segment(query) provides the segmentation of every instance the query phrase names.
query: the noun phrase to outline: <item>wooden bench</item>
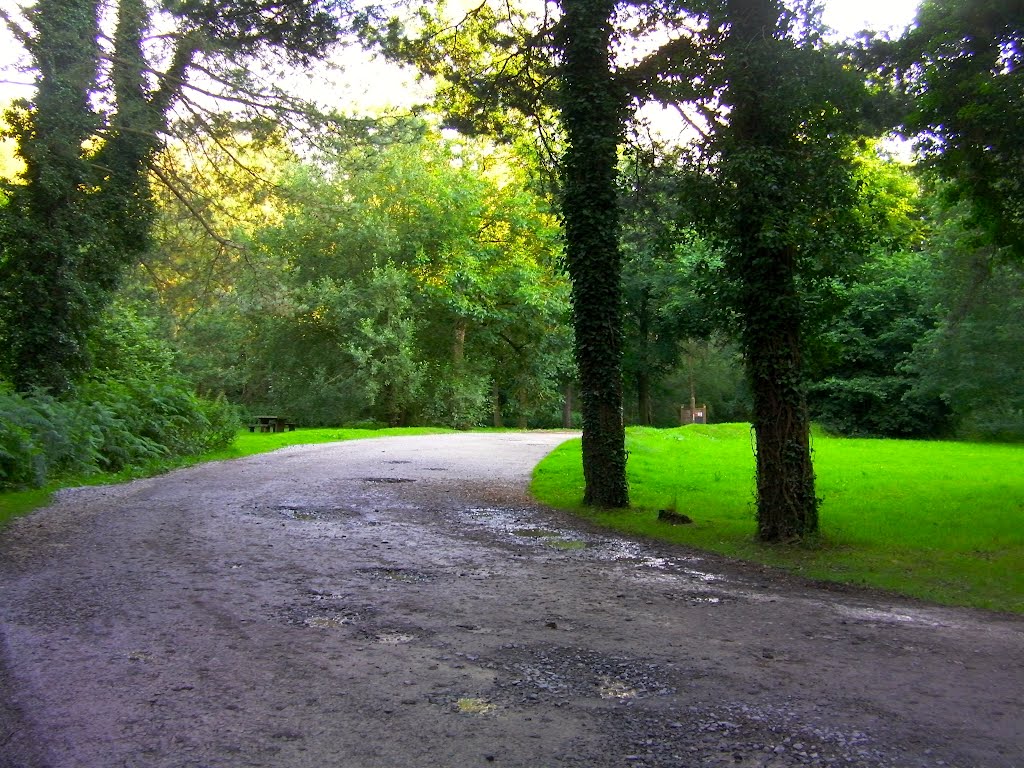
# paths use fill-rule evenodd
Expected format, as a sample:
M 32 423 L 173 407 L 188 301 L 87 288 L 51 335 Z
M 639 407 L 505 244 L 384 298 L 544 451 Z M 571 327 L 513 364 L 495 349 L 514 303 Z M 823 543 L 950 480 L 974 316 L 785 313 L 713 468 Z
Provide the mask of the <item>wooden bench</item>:
M 287 421 L 284 417 L 264 415 L 262 416 L 256 416 L 256 421 L 248 425 L 249 431 L 254 433 L 257 429 L 261 432 L 275 432 L 294 431 L 297 424 Z

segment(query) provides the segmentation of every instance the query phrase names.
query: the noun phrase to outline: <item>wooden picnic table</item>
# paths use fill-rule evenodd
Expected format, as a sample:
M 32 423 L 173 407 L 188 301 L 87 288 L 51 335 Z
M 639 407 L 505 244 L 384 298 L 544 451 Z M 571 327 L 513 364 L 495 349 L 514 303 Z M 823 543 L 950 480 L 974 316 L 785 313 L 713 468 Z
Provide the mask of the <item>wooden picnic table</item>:
M 295 430 L 295 424 L 288 422 L 285 417 L 270 415 L 261 415 L 255 417 L 257 421 L 249 426 L 250 431 L 253 432 L 258 428 L 260 432 L 284 432 L 286 429 L 290 431 Z

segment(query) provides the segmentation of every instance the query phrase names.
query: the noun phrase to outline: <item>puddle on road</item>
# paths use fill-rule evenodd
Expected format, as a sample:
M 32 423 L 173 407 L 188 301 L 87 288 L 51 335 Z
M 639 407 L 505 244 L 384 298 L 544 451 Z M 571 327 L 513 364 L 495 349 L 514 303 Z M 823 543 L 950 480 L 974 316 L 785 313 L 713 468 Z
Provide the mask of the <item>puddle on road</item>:
M 939 621 L 932 617 L 920 614 L 915 615 L 910 613 L 875 608 L 850 606 L 836 603 L 834 607 L 837 612 L 846 617 L 865 622 L 885 624 L 912 624 L 933 627 L 951 627 L 952 623 Z
M 524 529 L 514 529 L 510 531 L 513 535 L 541 540 L 544 544 L 555 549 L 565 551 L 575 551 L 585 549 L 589 546 L 588 542 L 582 539 L 566 538 L 563 532 L 556 531 L 539 528 L 526 528 Z
M 738 599 L 736 595 L 713 591 L 700 588 L 698 589 L 686 590 L 679 592 L 670 591 L 663 594 L 664 598 L 672 602 L 674 602 L 698 606 L 703 605 L 718 605 Z
M 300 603 L 286 609 L 282 617 L 287 625 L 319 629 L 338 629 L 350 627 L 372 618 L 376 611 L 372 605 L 352 601 L 350 595 L 328 590 L 308 589 Z
M 284 616 L 285 623 L 292 626 L 320 629 L 334 630 L 351 627 L 366 619 L 366 613 L 343 606 L 320 605 L 315 608 L 311 607 L 295 607 L 287 611 Z
M 620 700 L 636 698 L 641 694 L 636 688 L 623 681 L 607 676 L 600 676 L 597 683 L 598 694 L 605 699 L 616 699 Z
M 557 532 L 540 528 L 526 528 L 522 529 L 513 529 L 511 532 L 515 535 L 530 538 L 542 538 L 557 537 L 561 534 Z
M 586 549 L 589 545 L 586 541 L 575 539 L 552 539 L 544 542 L 549 546 L 562 551 L 576 551 Z
M 384 632 L 377 634 L 374 638 L 374 642 L 384 645 L 400 645 L 410 643 L 415 639 L 415 635 L 401 632 Z
M 428 572 L 414 569 L 404 568 L 371 567 L 369 568 L 360 568 L 358 571 L 375 579 L 403 583 L 424 583 L 434 580 L 435 575 Z
M 641 543 L 589 535 L 575 530 L 539 527 L 535 523 L 535 514 L 529 510 L 480 507 L 464 510 L 460 517 L 487 528 L 522 539 L 533 539 L 549 547 L 568 552 L 577 552 L 589 559 L 635 565 L 634 577 L 647 582 L 672 582 L 681 575 L 704 584 L 724 581 L 724 577 L 693 567 L 703 562 L 701 558 L 694 556 L 664 557 L 650 554 Z M 707 604 L 715 604 L 716 600 L 709 599 Z
M 356 622 L 358 617 L 345 615 L 314 615 L 306 618 L 304 622 L 305 626 L 318 629 L 336 629 L 351 626 Z
M 263 508 L 263 509 L 292 520 L 308 522 L 328 522 L 360 516 L 362 513 L 358 510 L 347 507 L 302 504 L 293 502 Z M 263 511 L 257 507 L 257 512 Z

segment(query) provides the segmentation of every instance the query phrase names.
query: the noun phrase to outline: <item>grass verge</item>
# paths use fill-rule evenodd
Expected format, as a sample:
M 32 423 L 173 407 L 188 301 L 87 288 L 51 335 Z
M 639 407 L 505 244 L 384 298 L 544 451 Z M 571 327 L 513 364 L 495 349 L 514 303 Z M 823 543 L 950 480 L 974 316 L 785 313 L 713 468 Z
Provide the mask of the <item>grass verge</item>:
M 536 468 L 531 491 L 541 503 L 573 510 L 599 524 L 634 535 L 650 537 L 778 567 L 809 578 L 873 587 L 947 604 L 1024 613 L 1024 445 L 846 439 L 817 436 L 814 441 L 817 492 L 821 499 L 821 537 L 815 546 L 766 546 L 755 542 L 753 459 L 749 424 L 693 425 L 672 430 L 629 429 L 627 439 L 632 510 L 588 511 L 580 505 L 583 487 L 579 440 L 564 444 Z M 668 508 L 692 517 L 693 525 L 671 525 L 657 520 L 657 511 Z
M 54 492 L 62 488 L 117 483 L 160 474 L 171 470 L 204 462 L 233 459 L 272 451 L 289 446 L 343 441 L 376 437 L 445 433 L 453 430 L 437 428 L 397 428 L 377 429 L 320 428 L 316 429 L 301 429 L 279 433 L 239 432 L 231 447 L 197 456 L 181 457 L 117 473 L 104 473 L 60 478 L 40 489 L 0 493 L 0 529 L 11 519 L 24 515 L 49 503 Z

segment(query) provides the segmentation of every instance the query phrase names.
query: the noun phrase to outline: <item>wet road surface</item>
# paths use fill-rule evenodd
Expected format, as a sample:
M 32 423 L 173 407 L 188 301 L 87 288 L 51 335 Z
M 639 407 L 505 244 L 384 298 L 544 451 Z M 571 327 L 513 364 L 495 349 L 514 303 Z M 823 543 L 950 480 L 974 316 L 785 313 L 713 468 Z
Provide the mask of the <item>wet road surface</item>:
M 528 433 L 398 438 L 292 448 L 263 456 L 201 466 L 126 485 L 69 491 L 56 504 L 0 533 L 0 766 L 270 767 L 657 766 L 945 766 L 1024 767 L 1024 623 L 1017 617 L 935 607 L 846 590 L 822 590 L 776 573 L 592 530 L 525 499 L 530 469 L 568 434 Z

